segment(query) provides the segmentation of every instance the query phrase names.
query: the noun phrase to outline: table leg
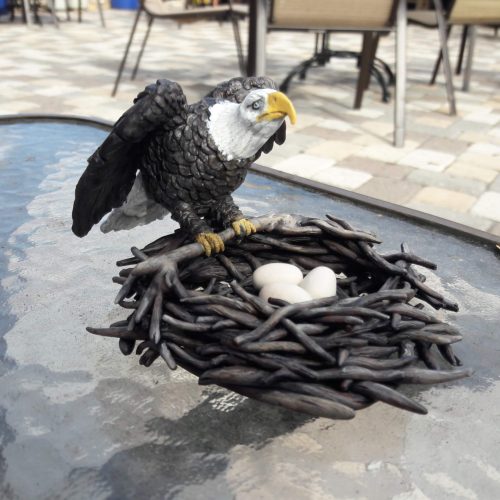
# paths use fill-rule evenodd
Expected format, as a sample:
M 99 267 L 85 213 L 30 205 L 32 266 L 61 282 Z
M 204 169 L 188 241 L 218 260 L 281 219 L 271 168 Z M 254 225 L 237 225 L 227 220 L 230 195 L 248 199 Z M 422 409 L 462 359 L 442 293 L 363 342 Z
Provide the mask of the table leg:
M 249 34 L 248 51 L 247 72 L 248 76 L 257 75 L 265 75 L 266 71 L 266 44 L 268 0 L 252 0 L 250 4 Z
M 405 136 L 405 111 L 406 89 L 406 39 L 407 23 L 406 0 L 399 0 L 396 17 L 396 82 L 395 95 L 394 118 L 394 146 L 403 148 Z

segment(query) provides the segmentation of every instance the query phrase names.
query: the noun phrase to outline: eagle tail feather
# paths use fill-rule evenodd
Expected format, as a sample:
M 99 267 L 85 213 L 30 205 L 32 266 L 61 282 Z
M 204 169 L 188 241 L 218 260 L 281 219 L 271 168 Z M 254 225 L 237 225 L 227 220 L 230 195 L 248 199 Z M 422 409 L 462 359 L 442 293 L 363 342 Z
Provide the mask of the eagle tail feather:
M 100 228 L 103 233 L 107 233 L 111 231 L 117 231 L 131 229 L 137 226 L 145 225 L 156 220 L 164 218 L 169 212 L 166 208 L 152 200 L 148 196 L 144 187 L 142 179 L 142 174 L 139 172 L 125 202 L 122 206 L 113 209 L 105 221 L 101 224 Z

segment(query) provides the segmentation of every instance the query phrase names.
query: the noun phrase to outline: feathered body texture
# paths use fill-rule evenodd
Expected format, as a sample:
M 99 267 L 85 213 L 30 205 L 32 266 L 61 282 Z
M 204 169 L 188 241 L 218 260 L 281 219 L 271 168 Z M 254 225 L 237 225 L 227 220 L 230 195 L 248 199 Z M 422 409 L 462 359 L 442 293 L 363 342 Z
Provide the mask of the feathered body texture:
M 203 101 L 192 106 L 188 106 L 185 113 L 186 121 L 172 130 L 158 131 L 146 142 L 144 154 L 141 158 L 140 167 L 146 188 L 156 201 L 171 210 L 180 202 L 187 202 L 204 212 L 214 201 L 234 191 L 244 180 L 248 167 L 259 155 L 254 155 L 245 159 L 228 159 L 223 152 L 218 149 L 208 132 L 209 111 L 206 103 Z
M 160 80 L 149 86 L 137 96 L 132 107 L 117 121 L 108 137 L 89 159 L 87 168 L 78 182 L 73 210 L 73 233 L 82 237 L 107 213 L 114 209 L 121 210 L 128 205 L 134 207 L 134 201 L 130 199 L 139 188 L 145 191 L 143 198 L 147 200 L 146 212 L 160 205 L 169 211 L 185 230 L 194 235 L 211 230 L 212 225 L 226 225 L 242 216 L 230 195 L 243 181 L 249 166 L 264 152 L 270 152 L 274 143 L 283 144 L 286 134 L 284 121 L 279 122 L 275 131 L 254 154 L 245 158 L 232 157 L 215 143 L 210 131 L 210 107 L 224 102 L 240 104 L 251 91 L 258 89 L 276 89 L 274 82 L 266 77 L 236 78 L 220 84 L 204 98 L 195 104 L 188 104 L 180 86 L 175 82 Z M 148 217 L 142 217 L 138 223 L 148 222 Z

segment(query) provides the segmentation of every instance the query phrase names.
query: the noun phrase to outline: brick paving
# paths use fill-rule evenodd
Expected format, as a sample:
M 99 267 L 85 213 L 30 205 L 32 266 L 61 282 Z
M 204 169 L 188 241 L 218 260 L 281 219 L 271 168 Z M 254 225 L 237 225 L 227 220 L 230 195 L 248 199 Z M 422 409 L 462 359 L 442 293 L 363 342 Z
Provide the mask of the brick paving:
M 366 93 L 362 110 L 352 110 L 357 73 L 354 60 L 336 59 L 324 67 L 311 70 L 304 81 L 294 80 L 288 92 L 298 111 L 298 125 L 289 128 L 289 136 L 285 145 L 262 157 L 260 163 L 273 168 L 420 210 L 500 235 L 500 37 L 495 38 L 492 29 L 479 29 L 470 93 L 461 92 L 461 77 L 455 77 L 458 116 L 449 117 L 442 75 L 434 87 L 427 84 L 437 51 L 437 32 L 409 26 L 408 41 L 407 135 L 405 148 L 393 148 L 392 143 L 393 105 L 381 102 L 380 88 L 373 82 Z M 130 81 L 130 72 L 139 44 L 138 38 L 117 98 L 110 97 L 115 74 L 135 15 L 131 11 L 105 10 L 108 28 L 103 29 L 95 12 L 84 12 L 84 23 L 62 22 L 57 30 L 46 16 L 44 27 L 0 23 L 0 114 L 35 113 L 56 113 L 92 116 L 114 121 L 129 105 L 134 96 L 146 85 L 159 77 L 179 81 L 190 101 L 197 100 L 218 82 L 239 74 L 231 26 L 204 22 L 178 27 L 169 21 L 155 22 L 142 65 L 135 81 Z M 314 40 L 312 33 L 276 33 L 268 36 L 268 75 L 280 81 L 294 65 L 310 56 Z M 332 37 L 332 48 L 357 50 L 361 44 L 360 35 L 340 34 Z M 394 35 L 382 38 L 378 56 L 394 66 Z M 452 62 L 456 60 L 459 38 L 458 29 L 450 38 Z M 145 21 L 140 24 L 139 37 L 144 33 Z M 242 29 L 245 40 L 247 27 L 243 22 Z

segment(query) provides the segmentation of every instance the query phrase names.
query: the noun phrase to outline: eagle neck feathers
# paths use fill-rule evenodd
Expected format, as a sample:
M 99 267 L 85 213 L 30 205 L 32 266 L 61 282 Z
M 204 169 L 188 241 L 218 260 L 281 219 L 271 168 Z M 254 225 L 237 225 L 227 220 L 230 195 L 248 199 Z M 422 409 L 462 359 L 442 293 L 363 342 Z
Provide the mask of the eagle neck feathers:
M 260 134 L 241 118 L 239 110 L 239 104 L 227 101 L 223 101 L 216 103 L 210 107 L 210 115 L 207 122 L 208 130 L 215 144 L 226 160 L 245 160 L 250 159 L 256 155 L 268 138 L 264 133 Z

